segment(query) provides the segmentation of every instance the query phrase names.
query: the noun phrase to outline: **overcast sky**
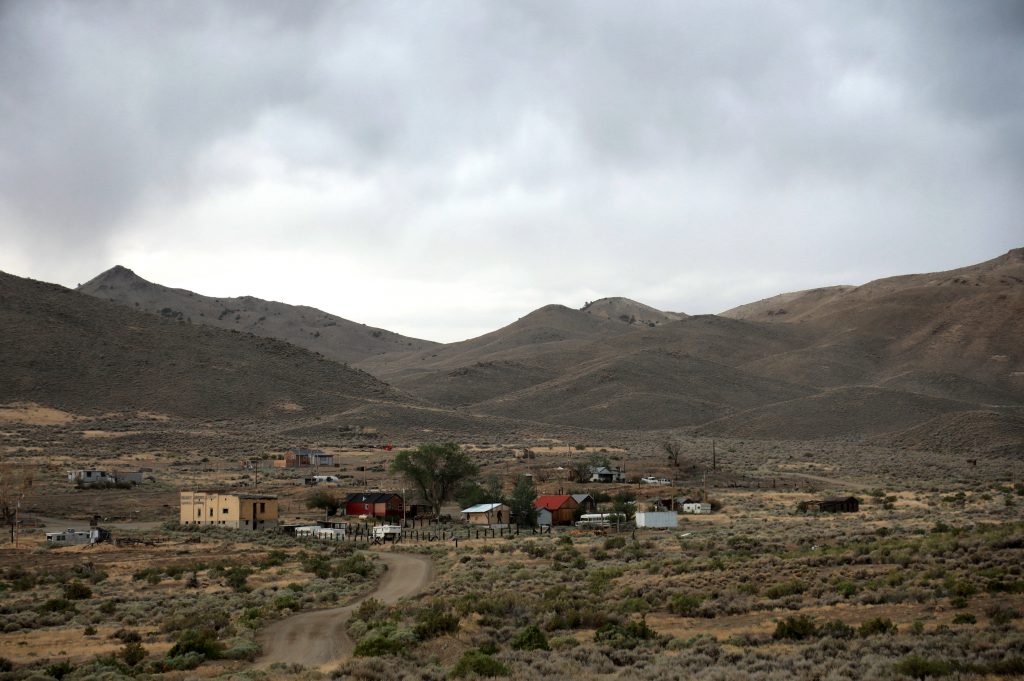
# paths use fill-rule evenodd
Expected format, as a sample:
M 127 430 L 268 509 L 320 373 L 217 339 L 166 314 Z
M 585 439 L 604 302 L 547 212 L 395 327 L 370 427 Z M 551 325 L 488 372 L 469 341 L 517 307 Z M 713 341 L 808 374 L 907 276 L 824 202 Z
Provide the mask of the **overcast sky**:
M 550 2 L 50 2 L 3 0 L 0 4 L 0 270 L 73 286 L 118 263 L 153 281 L 217 296 L 249 295 L 314 306 L 353 320 L 435 340 L 457 340 L 495 329 L 548 302 L 578 307 L 598 297 L 621 295 L 667 310 L 708 314 L 785 291 L 972 264 L 1024 243 L 1024 2 L 917 2 Z

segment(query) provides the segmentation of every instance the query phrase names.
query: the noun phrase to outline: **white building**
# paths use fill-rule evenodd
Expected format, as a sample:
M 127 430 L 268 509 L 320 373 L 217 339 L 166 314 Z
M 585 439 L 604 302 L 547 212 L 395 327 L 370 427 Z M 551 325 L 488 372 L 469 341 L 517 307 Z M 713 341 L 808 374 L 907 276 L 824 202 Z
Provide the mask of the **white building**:
M 63 531 L 46 533 L 46 543 L 58 546 L 66 546 L 90 544 L 96 543 L 109 534 L 99 528 L 92 528 L 89 530 L 77 530 L 70 528 Z
M 688 514 L 710 514 L 712 510 L 710 503 L 698 502 L 690 502 L 682 504 L 681 509 L 682 512 Z
M 637 512 L 635 515 L 635 523 L 638 528 L 671 528 L 678 527 L 678 514 L 674 511 L 657 511 L 655 512 Z

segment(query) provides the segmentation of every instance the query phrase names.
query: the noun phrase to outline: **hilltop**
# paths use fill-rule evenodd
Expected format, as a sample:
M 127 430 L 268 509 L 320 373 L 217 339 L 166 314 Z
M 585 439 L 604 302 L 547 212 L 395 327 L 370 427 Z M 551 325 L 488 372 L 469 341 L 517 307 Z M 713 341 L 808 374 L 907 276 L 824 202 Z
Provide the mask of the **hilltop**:
M 321 354 L 336 361 L 352 363 L 370 356 L 387 352 L 419 350 L 436 346 L 435 342 L 407 337 L 387 330 L 371 327 L 332 315 L 312 307 L 298 306 L 251 297 L 217 298 L 149 282 L 125 267 L 115 266 L 77 288 L 79 292 L 141 311 L 154 313 L 172 320 L 182 320 L 214 327 L 246 332 L 265 337 L 279 339 Z

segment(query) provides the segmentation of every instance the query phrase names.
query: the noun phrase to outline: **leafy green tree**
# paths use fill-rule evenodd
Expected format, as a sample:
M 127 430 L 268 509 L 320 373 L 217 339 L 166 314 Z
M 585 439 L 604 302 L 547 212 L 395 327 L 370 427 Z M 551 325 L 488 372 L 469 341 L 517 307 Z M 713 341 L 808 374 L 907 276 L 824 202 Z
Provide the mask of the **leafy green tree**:
M 537 523 L 537 515 L 534 505 L 537 494 L 532 478 L 525 476 L 520 476 L 512 493 L 509 504 L 512 514 L 518 524 L 527 527 L 535 527 Z
M 463 481 L 478 474 L 478 468 L 455 442 L 443 444 L 425 444 L 414 450 L 403 450 L 397 454 L 391 466 L 391 471 L 403 475 L 419 492 L 435 514 L 439 514 L 442 503 L 450 499 L 455 491 Z
M 315 508 L 324 510 L 328 516 L 335 515 L 338 509 L 343 503 L 341 499 L 324 490 L 317 490 L 307 498 L 306 503 L 307 508 Z

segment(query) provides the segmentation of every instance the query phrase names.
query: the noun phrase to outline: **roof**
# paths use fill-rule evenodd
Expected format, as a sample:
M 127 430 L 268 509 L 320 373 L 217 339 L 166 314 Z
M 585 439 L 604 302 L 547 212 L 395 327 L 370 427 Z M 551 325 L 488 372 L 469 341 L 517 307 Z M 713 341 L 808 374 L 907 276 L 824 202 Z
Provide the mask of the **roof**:
M 550 511 L 554 511 L 562 508 L 571 501 L 575 501 L 571 495 L 541 495 L 534 501 L 534 509 L 546 509 Z
M 592 495 L 585 493 L 581 494 L 574 494 L 570 495 L 577 503 L 581 503 L 588 499 L 594 500 L 593 499 Z
M 834 503 L 841 502 L 858 501 L 857 497 L 849 496 L 844 497 L 833 497 L 827 498 L 817 503 Z
M 393 498 L 398 497 L 401 501 L 401 496 L 394 493 L 382 493 L 365 492 L 361 493 L 351 493 L 346 498 L 345 503 L 385 503 L 389 501 Z
M 504 505 L 498 501 L 493 503 L 487 503 L 477 504 L 461 511 L 463 513 L 487 513 L 495 510 Z

